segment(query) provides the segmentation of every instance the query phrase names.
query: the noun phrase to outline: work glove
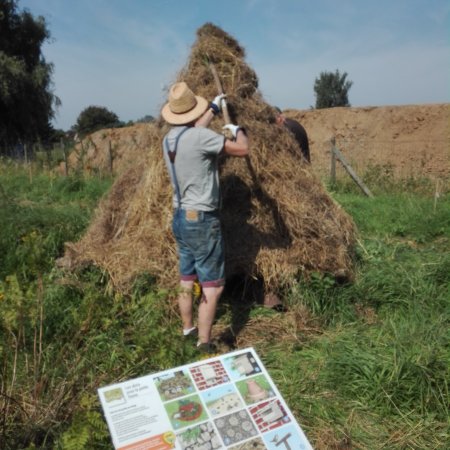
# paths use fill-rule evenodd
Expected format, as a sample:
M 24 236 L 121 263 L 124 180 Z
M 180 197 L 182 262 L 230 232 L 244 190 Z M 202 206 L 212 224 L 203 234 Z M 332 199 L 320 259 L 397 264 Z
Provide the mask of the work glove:
M 224 94 L 222 93 L 214 98 L 214 100 L 210 103 L 210 107 L 215 115 L 219 114 L 225 101 L 226 94 Z
M 237 134 L 240 129 L 242 129 L 237 125 L 231 124 L 227 124 L 223 126 L 223 130 L 229 130 L 231 133 L 234 139 L 236 139 Z

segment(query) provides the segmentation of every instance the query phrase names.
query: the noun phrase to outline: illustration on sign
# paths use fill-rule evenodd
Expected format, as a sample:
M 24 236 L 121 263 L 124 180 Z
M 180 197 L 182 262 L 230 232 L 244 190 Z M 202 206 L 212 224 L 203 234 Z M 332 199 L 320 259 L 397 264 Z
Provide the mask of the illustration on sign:
M 189 375 L 182 370 L 178 370 L 160 377 L 155 377 L 155 383 L 163 401 L 169 400 L 183 396 L 195 392 L 195 388 L 193 385 Z
M 203 393 L 202 392 L 202 397 L 212 417 L 227 413 L 229 413 L 237 409 L 241 409 L 245 406 L 233 384 L 226 384 L 209 390 Z
M 266 377 L 264 375 L 260 375 L 235 383 L 238 389 L 246 403 L 250 405 L 275 396 L 275 393 Z
M 242 350 L 218 356 L 136 379 L 98 389 L 99 396 L 115 449 L 120 450 L 214 450 L 218 449 L 239 450 L 312 450 L 311 446 L 258 356 L 252 347 Z

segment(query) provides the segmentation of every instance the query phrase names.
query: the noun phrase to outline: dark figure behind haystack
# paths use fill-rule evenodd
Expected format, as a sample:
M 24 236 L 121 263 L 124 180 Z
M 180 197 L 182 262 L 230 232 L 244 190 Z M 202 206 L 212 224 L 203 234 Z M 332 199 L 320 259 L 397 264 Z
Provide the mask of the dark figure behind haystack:
M 278 107 L 275 108 L 277 114 L 275 120 L 278 126 L 284 126 L 292 133 L 300 148 L 302 154 L 305 159 L 308 163 L 311 163 L 310 158 L 310 154 L 308 138 L 306 131 L 300 123 L 295 120 L 286 117 Z

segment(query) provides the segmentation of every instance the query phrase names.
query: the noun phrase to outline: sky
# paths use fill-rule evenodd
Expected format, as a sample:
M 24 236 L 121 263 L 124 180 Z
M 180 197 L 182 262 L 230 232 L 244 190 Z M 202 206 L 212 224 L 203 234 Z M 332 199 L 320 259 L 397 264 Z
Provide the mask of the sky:
M 258 74 L 260 91 L 266 101 L 283 109 L 308 109 L 315 105 L 314 82 L 323 71 L 347 73 L 347 79 L 354 82 L 348 94 L 351 105 L 356 107 L 450 102 L 450 0 L 138 0 L 18 0 L 19 9 L 27 9 L 35 16 L 44 16 L 52 38 L 42 47 L 45 60 L 54 64 L 54 92 L 62 102 L 54 121 L 55 127 L 67 130 L 72 126 L 83 109 L 92 105 L 103 106 L 116 113 L 121 121 L 137 120 L 147 115 L 157 116 L 167 97 L 167 88 L 187 61 L 199 27 L 208 22 L 212 22 L 234 37 L 246 51 L 246 61 Z

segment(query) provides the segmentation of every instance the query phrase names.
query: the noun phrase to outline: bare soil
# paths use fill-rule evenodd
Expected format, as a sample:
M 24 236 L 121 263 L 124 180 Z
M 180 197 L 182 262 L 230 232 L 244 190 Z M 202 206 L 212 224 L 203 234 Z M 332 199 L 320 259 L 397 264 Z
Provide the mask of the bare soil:
M 360 175 L 374 167 L 383 168 L 398 177 L 417 177 L 438 178 L 448 181 L 450 174 L 450 104 L 427 104 L 423 105 L 390 106 L 358 108 L 337 108 L 317 110 L 285 110 L 286 116 L 296 119 L 305 127 L 309 138 L 313 172 L 325 177 L 330 171 L 331 140 L 335 138 L 336 146 Z M 113 154 L 113 172 L 119 173 L 148 156 L 148 146 L 154 143 L 155 128 L 152 124 L 137 124 L 126 128 L 98 131 L 87 138 L 84 143 L 83 165 L 85 170 L 108 171 L 110 167 L 109 152 Z M 77 151 L 72 153 L 70 160 L 70 168 L 75 168 L 80 162 L 81 145 L 76 146 Z
M 331 141 L 335 137 L 336 146 L 357 171 L 362 173 L 374 166 L 383 166 L 390 169 L 394 175 L 401 177 L 423 177 L 448 179 L 450 172 L 450 104 L 427 104 L 423 105 L 390 106 L 359 108 L 336 108 L 317 110 L 285 110 L 286 116 L 298 120 L 308 132 L 313 170 L 323 175 L 330 171 Z

